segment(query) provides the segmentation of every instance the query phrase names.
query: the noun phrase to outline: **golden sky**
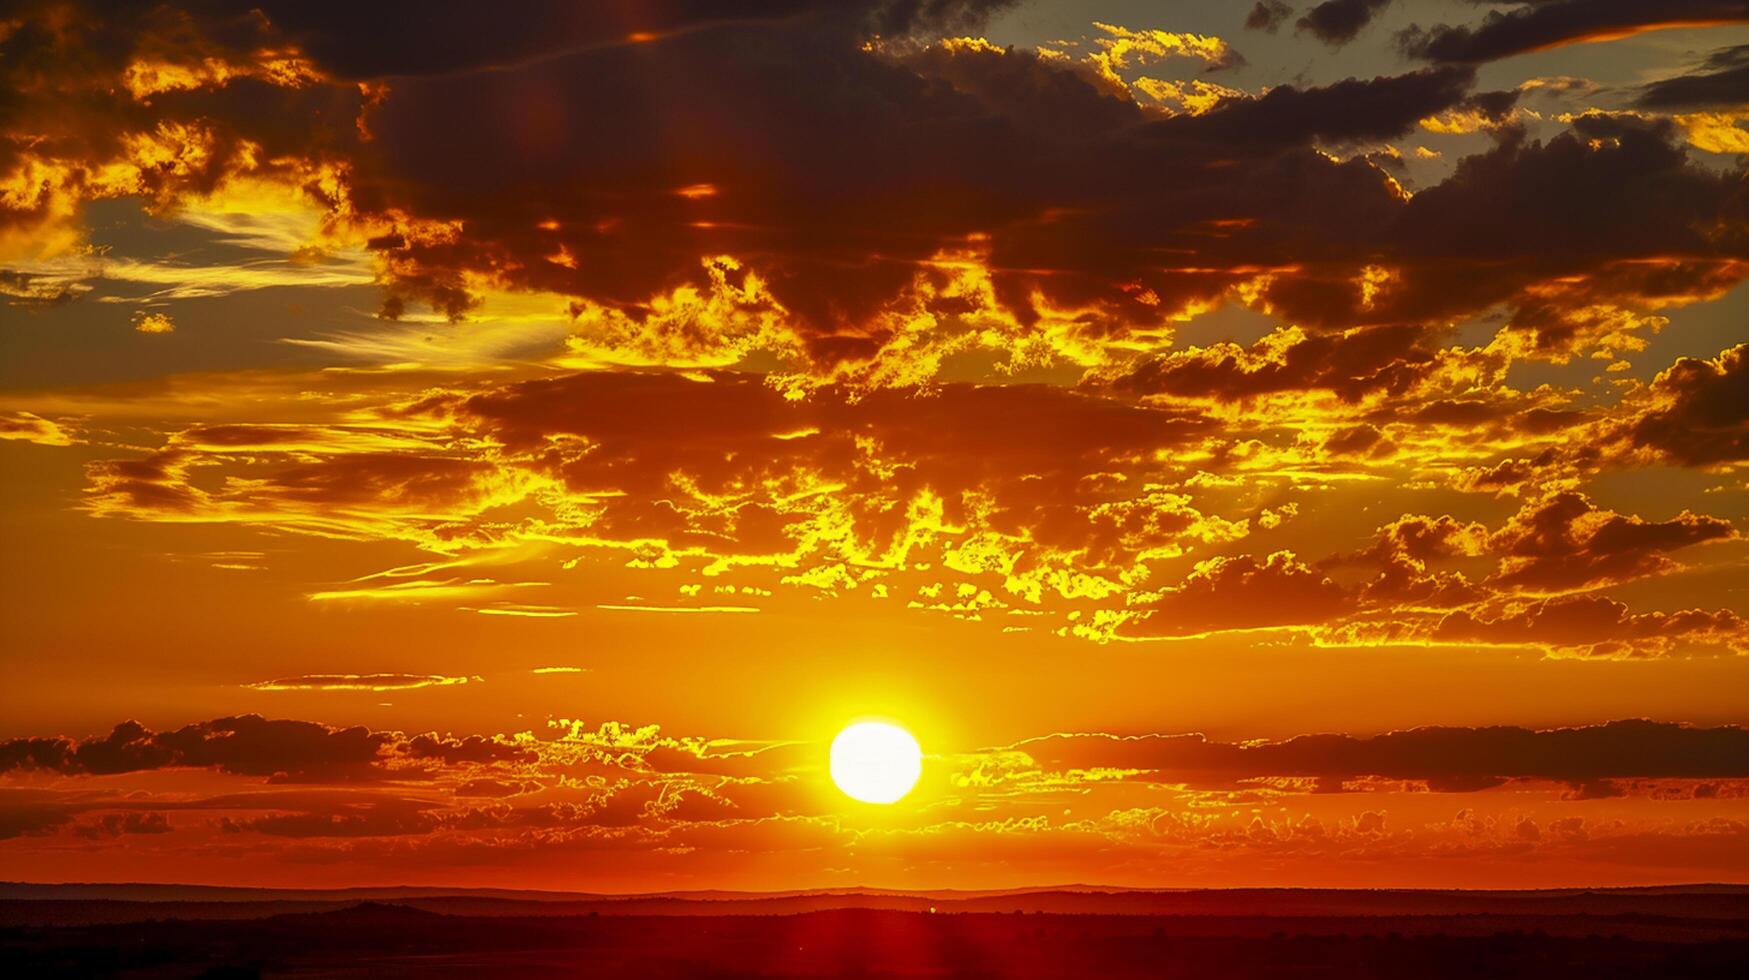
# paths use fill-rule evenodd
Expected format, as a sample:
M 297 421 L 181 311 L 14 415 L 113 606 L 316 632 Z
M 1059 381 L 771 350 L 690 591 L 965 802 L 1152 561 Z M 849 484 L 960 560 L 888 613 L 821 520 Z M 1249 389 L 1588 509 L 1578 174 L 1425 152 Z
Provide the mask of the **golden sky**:
M 1156 4 L 1132 0 L 797 0 L 480 4 L 26 0 L 0 13 L 0 586 L 0 864 L 5 878 L 292 885 L 444 884 L 592 890 L 1057 884 L 1514 887 L 1749 880 L 1749 9 L 1740 2 L 1353 0 Z M 865 716 L 902 723 L 926 754 L 918 788 L 890 807 L 853 802 L 825 776 L 831 736 Z

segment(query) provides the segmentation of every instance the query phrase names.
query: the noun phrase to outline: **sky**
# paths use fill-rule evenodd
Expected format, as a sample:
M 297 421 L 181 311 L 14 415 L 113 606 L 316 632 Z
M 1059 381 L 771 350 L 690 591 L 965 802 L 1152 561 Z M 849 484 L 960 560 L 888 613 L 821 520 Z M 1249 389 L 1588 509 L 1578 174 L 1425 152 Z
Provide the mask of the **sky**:
M 11 0 L 0 23 L 0 877 L 33 881 L 155 881 L 286 887 L 415 884 L 603 891 L 1043 885 L 1529 887 L 1749 880 L 1749 6 L 1738 2 L 1379 0 L 838 0 L 468 3 Z M 895 721 L 923 747 L 922 781 L 895 805 L 858 804 L 831 785 L 826 746 L 848 722 Z

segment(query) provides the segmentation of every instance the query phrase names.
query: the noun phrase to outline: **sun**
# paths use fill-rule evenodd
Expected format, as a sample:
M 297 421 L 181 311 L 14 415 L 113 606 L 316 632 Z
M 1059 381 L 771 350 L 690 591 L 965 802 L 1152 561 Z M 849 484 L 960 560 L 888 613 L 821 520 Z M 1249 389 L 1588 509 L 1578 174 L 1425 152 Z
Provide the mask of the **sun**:
M 836 736 L 830 748 L 829 769 L 832 780 L 845 794 L 858 801 L 877 804 L 891 804 L 905 796 L 916 785 L 921 773 L 921 749 L 915 738 L 901 727 L 885 722 L 868 721 L 850 725 Z

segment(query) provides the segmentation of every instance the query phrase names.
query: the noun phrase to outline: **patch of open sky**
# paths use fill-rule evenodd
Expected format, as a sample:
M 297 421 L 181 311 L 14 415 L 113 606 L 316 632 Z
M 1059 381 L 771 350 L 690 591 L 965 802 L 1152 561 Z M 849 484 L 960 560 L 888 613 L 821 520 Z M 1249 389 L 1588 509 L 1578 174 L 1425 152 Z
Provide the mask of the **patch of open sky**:
M 1610 361 L 1576 356 L 1567 365 L 1532 359 L 1516 362 L 1509 372 L 1508 384 L 1525 391 L 1543 384 L 1587 388 L 1605 403 L 1615 401 L 1613 380 L 1648 381 L 1680 357 L 1713 358 L 1724 350 L 1749 340 L 1749 284 L 1740 284 L 1719 299 L 1664 311 L 1669 323 L 1656 333 L 1644 328 L 1636 333 L 1648 343 L 1645 351 L 1617 351 L 1620 360 L 1628 364 L 1627 368 L 1609 372 Z
M 53 258 L 19 267 L 76 286 L 76 297 L 56 304 L 11 307 L 0 335 L 0 389 L 106 383 L 184 372 L 319 364 L 332 357 L 278 343 L 287 336 L 312 336 L 348 327 L 361 328 L 376 322 L 371 314 L 380 298 L 367 268 L 354 256 L 304 262 L 290 256 L 292 235 L 269 219 L 205 215 L 199 223 L 147 215 L 136 200 L 100 201 L 88 208 L 90 254 Z M 134 330 L 136 314 L 163 314 L 175 326 L 171 332 L 147 334 Z
M 1228 342 L 1249 346 L 1284 324 L 1278 318 L 1255 311 L 1241 304 L 1228 302 L 1176 326 L 1173 350 Z

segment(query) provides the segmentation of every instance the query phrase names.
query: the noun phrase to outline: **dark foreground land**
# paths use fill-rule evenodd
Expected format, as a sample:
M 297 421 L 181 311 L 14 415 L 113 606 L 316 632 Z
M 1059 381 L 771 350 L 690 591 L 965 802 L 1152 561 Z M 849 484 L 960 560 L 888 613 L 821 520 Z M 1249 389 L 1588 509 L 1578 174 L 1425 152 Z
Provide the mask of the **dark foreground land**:
M 322 911 L 284 911 L 277 900 L 251 917 L 218 914 L 249 902 L 208 902 L 206 916 L 188 904 L 74 899 L 0 901 L 0 976 L 9 977 L 525 977 L 1031 977 L 1344 978 L 1622 978 L 1749 978 L 1749 895 L 1736 890 L 1705 893 L 1533 893 L 1483 903 L 1471 897 L 1455 912 L 1419 893 L 1307 893 L 1252 893 L 1241 903 L 1255 912 L 1225 915 L 1235 893 L 1132 893 L 1127 908 L 1147 908 L 1152 896 L 1173 895 L 1174 912 L 954 910 L 961 900 L 945 899 L 936 912 L 874 907 L 868 896 L 835 896 L 850 907 L 749 915 L 740 901 L 664 899 L 659 913 L 578 912 L 562 903 L 492 899 L 492 911 L 433 912 L 443 897 L 348 902 Z M 1101 892 L 1049 899 L 1009 897 L 1010 905 L 1054 907 L 1111 904 Z M 1213 915 L 1195 912 L 1197 894 Z

